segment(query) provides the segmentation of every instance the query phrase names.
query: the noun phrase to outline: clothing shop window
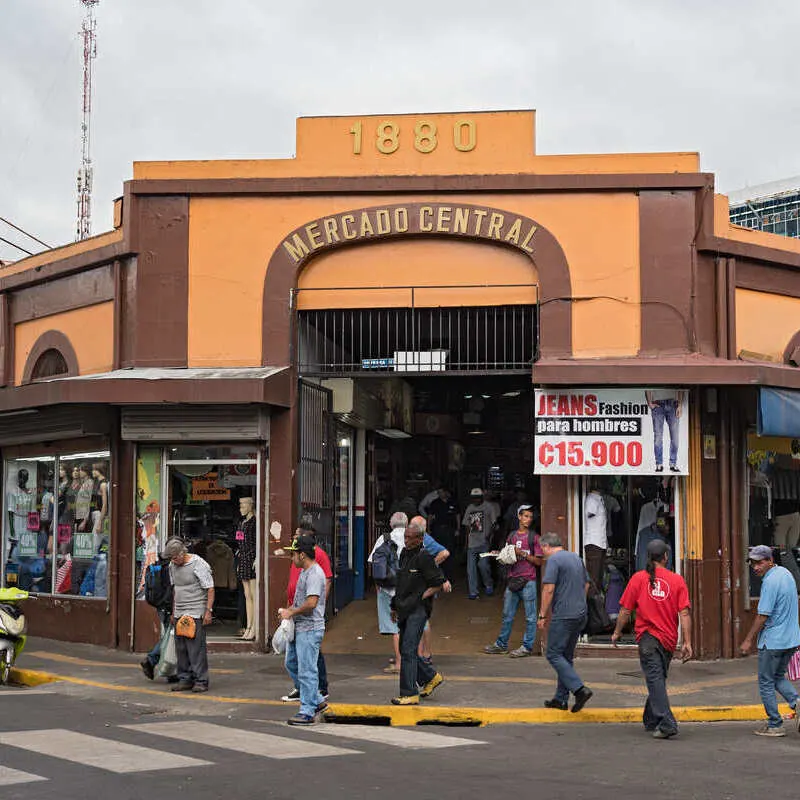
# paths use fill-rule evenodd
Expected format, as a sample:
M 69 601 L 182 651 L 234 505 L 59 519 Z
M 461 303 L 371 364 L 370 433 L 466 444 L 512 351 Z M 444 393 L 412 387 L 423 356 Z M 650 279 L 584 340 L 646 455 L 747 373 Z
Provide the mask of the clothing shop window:
M 110 541 L 111 486 L 109 469 L 110 455 L 108 450 L 82 453 L 6 460 L 3 535 L 3 584 L 31 592 L 104 598 L 107 594 L 108 557 Z
M 760 437 L 753 431 L 747 437 L 747 540 L 748 546 L 767 545 L 773 548 L 776 563 L 783 565 L 792 573 L 800 592 L 800 568 L 797 563 L 800 558 L 800 439 L 773 437 Z M 761 580 L 749 570 L 750 596 L 760 597 Z

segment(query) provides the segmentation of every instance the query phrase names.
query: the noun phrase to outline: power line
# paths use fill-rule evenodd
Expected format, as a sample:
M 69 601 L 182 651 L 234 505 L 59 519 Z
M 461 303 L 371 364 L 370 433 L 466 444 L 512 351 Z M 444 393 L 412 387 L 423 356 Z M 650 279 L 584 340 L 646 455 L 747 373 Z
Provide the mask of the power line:
M 0 236 L 0 241 L 6 244 L 16 248 L 20 250 L 28 255 L 35 255 L 31 252 L 22 247 Z
M 41 240 L 29 233 L 13 223 L 6 219 L 0 216 L 0 221 L 5 223 L 16 230 L 22 233 L 31 239 L 49 249 L 52 249 L 51 246 L 45 243 Z

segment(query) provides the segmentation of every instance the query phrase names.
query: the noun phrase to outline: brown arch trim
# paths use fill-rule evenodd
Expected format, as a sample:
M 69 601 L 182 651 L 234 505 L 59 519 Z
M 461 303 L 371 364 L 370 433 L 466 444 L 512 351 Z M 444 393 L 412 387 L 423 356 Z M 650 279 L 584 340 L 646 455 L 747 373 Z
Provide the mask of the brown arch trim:
M 796 366 L 800 367 L 800 329 L 791 337 L 783 354 L 783 362 L 786 364 L 793 364 Z
M 22 380 L 22 384 L 28 384 L 32 382 L 33 370 L 40 356 L 49 349 L 54 349 L 60 352 L 66 363 L 68 370 L 66 374 L 58 377 L 71 377 L 79 375 L 79 366 L 76 353 L 68 337 L 60 331 L 54 330 L 49 330 L 40 335 L 32 347 L 24 366 Z
M 296 287 L 301 270 L 314 258 L 333 249 L 407 237 L 453 237 L 516 249 L 530 259 L 539 276 L 540 353 L 542 357 L 564 358 L 572 355 L 572 323 L 571 282 L 567 259 L 555 236 L 532 219 L 498 208 L 465 204 L 413 203 L 364 207 L 314 220 L 289 232 L 270 258 L 264 282 L 262 320 L 262 365 L 287 364 L 290 356 L 291 319 L 290 292 Z

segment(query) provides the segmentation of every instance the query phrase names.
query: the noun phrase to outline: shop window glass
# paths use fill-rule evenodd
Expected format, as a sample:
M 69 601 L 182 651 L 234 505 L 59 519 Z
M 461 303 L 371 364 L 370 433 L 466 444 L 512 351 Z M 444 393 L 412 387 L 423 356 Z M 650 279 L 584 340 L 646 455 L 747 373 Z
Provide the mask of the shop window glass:
M 748 506 L 747 510 L 748 546 L 764 544 L 773 548 L 776 563 L 783 565 L 792 573 L 800 592 L 800 569 L 797 564 L 800 557 L 800 439 L 773 437 L 760 437 L 751 432 L 747 442 Z M 759 597 L 761 582 L 759 578 L 749 569 L 750 596 Z
M 6 481 L 3 547 L 4 559 L 4 584 L 35 592 L 106 598 L 110 533 L 111 496 L 108 451 L 75 454 L 11 460 L 6 462 Z
M 152 447 L 143 447 L 139 449 L 137 460 L 137 479 L 136 502 L 137 522 L 135 548 L 137 572 L 136 595 L 139 599 L 144 596 L 144 571 L 147 566 L 156 562 L 163 545 L 161 529 L 161 489 L 162 485 L 161 464 L 162 448 Z

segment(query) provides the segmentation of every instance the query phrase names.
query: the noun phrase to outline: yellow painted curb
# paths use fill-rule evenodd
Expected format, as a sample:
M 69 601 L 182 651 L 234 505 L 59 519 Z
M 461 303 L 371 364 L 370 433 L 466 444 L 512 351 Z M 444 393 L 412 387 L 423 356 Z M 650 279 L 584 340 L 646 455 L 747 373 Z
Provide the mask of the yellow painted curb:
M 421 704 L 416 706 L 334 703 L 329 706 L 329 717 L 350 721 L 382 719 L 394 726 L 413 726 L 421 724 L 470 725 L 481 726 L 503 724 L 625 723 L 641 723 L 642 711 L 640 707 L 618 708 L 586 708 L 578 714 L 543 708 L 511 708 L 435 706 Z M 11 675 L 12 682 L 20 685 L 35 686 L 59 681 L 106 690 L 172 698 L 177 700 L 282 707 L 287 705 L 281 701 L 256 698 L 243 698 L 210 694 L 172 693 L 168 691 L 135 686 L 121 685 L 26 669 L 13 669 Z M 735 706 L 679 706 L 672 709 L 677 720 L 687 722 L 744 721 L 764 721 L 765 715 L 761 705 L 739 705 Z M 787 714 L 790 707 L 783 705 L 780 713 Z

